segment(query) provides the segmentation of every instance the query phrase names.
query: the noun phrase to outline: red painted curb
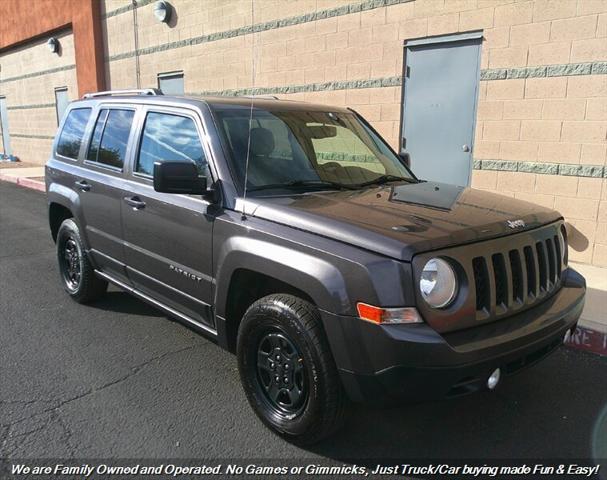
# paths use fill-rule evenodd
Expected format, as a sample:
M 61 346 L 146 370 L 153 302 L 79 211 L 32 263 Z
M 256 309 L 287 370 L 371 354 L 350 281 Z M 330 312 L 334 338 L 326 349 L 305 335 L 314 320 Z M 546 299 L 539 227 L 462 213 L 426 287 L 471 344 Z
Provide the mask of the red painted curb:
M 46 188 L 45 183 L 40 181 L 25 177 L 16 177 L 4 174 L 0 174 L 0 181 L 4 181 L 22 186 L 28 188 L 43 192 L 46 192 Z
M 565 344 L 569 347 L 587 351 L 601 355 L 607 356 L 607 332 L 601 332 L 578 326 L 568 342 Z
M 3 174 L 0 174 L 0 181 L 4 181 L 17 184 L 18 182 L 18 177 L 15 177 Z
M 23 177 L 24 178 L 19 178 L 18 183 L 20 185 L 29 188 L 37 190 L 42 192 L 46 192 L 46 188 L 45 183 L 37 180 L 34 180 L 29 178 Z

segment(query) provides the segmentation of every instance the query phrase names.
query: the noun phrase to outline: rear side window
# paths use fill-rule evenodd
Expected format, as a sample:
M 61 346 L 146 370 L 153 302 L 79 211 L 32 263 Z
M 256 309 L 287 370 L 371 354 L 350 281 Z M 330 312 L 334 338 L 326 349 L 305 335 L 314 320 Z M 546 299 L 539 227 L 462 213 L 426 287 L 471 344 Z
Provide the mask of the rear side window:
M 137 164 L 136 172 L 147 175 L 153 175 L 153 166 L 155 161 L 182 161 L 186 160 L 193 161 L 197 166 L 200 174 L 207 176 L 207 163 L 200 140 L 195 123 L 191 118 L 169 114 L 150 112 L 146 117 Z
M 124 162 L 130 132 L 134 115 L 134 111 L 130 110 L 112 109 L 102 109 L 99 114 L 87 154 L 87 160 L 95 162 L 118 169 L 122 169 Z
M 85 129 L 91 113 L 91 108 L 80 108 L 73 109 L 69 112 L 58 140 L 56 151 L 58 155 L 73 159 L 77 159 L 80 148 L 83 138 Z

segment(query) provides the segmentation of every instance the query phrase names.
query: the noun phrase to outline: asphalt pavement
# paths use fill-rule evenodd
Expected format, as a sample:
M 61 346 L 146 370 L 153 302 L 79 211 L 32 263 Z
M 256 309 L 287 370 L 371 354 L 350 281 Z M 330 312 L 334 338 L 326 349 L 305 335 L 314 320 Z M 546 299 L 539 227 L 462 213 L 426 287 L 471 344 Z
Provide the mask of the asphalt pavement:
M 542 459 L 591 459 L 594 454 L 607 452 L 607 358 L 562 347 L 543 362 L 515 376 L 505 379 L 497 390 L 447 401 L 408 405 L 384 411 L 357 407 L 346 427 L 338 435 L 306 450 L 289 444 L 265 429 L 249 408 L 239 382 L 235 357 L 186 327 L 127 294 L 112 288 L 105 299 L 89 306 L 79 305 L 68 298 L 60 284 L 48 225 L 45 194 L 0 181 L 0 458 L 143 458 L 328 459 L 338 462 L 353 460 L 372 463 L 374 459 Z

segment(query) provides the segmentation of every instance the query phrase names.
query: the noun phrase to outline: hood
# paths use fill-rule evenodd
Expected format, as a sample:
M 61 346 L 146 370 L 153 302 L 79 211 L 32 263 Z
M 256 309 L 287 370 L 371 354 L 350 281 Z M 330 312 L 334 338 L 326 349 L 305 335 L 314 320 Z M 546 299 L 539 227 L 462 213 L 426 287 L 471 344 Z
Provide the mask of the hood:
M 362 190 L 321 192 L 287 196 L 247 198 L 247 210 L 254 216 L 333 239 L 400 260 L 409 261 L 417 253 L 494 238 L 536 228 L 561 218 L 557 212 L 528 202 L 484 191 L 433 182 L 412 184 L 386 185 Z M 508 221 L 523 220 L 510 227 Z

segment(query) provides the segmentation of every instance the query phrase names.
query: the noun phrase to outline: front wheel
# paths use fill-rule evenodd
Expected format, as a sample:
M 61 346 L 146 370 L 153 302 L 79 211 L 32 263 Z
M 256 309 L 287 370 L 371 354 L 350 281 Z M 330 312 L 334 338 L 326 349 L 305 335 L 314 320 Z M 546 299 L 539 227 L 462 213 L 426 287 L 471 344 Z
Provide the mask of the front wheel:
M 263 423 L 289 441 L 300 444 L 312 444 L 330 435 L 340 428 L 345 420 L 348 402 L 321 325 L 317 309 L 308 302 L 294 296 L 283 294 L 275 294 L 262 298 L 249 307 L 243 318 L 238 333 L 237 352 L 240 377 L 249 402 Z
M 85 252 L 78 225 L 73 219 L 65 219 L 58 230 L 56 245 L 59 268 L 64 288 L 71 298 L 80 303 L 86 303 L 98 299 L 107 291 L 107 282 L 97 277 L 91 264 Z

